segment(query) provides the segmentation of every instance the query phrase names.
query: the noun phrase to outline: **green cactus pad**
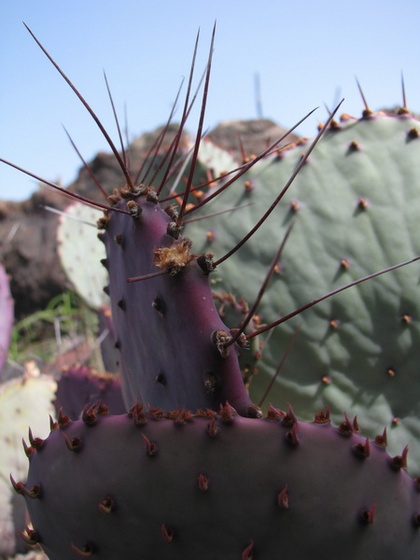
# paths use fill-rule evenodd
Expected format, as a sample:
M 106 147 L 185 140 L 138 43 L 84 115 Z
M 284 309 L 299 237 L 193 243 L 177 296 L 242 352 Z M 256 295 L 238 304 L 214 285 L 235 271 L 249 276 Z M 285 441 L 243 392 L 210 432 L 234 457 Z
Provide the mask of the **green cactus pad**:
M 420 255 L 420 155 L 419 122 L 408 115 L 390 116 L 378 114 L 361 120 L 349 119 L 327 133 L 301 171 L 284 198 L 267 222 L 243 248 L 221 265 L 214 286 L 252 302 L 263 280 L 272 257 L 291 222 L 296 221 L 280 262 L 279 273 L 273 278 L 258 310 L 264 322 L 270 322 L 339 287 L 361 277 Z M 336 420 L 344 410 L 363 418 L 363 429 L 373 436 L 387 427 L 395 430 L 396 449 L 402 442 L 410 444 L 410 469 L 416 473 L 420 473 L 420 419 L 420 299 L 418 266 L 413 265 L 365 283 L 318 305 L 276 329 L 265 347 L 257 376 L 251 387 L 254 401 L 258 403 L 296 329 L 301 329 L 288 358 L 269 394 L 266 404 L 292 402 L 299 417 L 308 419 L 317 410 L 328 404 Z M 266 158 L 240 179 L 241 185 L 233 185 L 198 212 L 207 214 L 244 205 L 240 211 L 230 213 L 228 220 L 217 217 L 191 223 L 185 233 L 194 240 L 194 251 L 212 250 L 218 259 L 249 231 L 284 186 L 305 150 L 305 146 L 299 146 Z M 212 231 L 211 237 L 202 232 Z
M 100 260 L 106 257 L 102 244 L 98 243 L 96 223 L 103 213 L 96 209 L 79 202 L 71 204 L 60 218 L 60 223 L 57 231 L 58 251 L 64 271 L 78 293 L 91 308 L 98 309 L 109 302 L 109 298 L 103 291 L 103 287 L 108 281 L 108 274 L 104 267 L 100 265 Z
M 205 138 L 200 144 L 199 153 L 199 164 L 206 166 L 212 170 L 215 178 L 227 171 L 231 171 L 237 167 L 237 163 L 231 154 L 225 150 L 216 146 L 213 142 Z
M 15 494 L 11 486 L 9 476 L 11 472 L 16 473 L 24 477 L 27 471 L 27 462 L 22 450 L 22 438 L 27 439 L 29 426 L 33 429 L 37 436 L 47 435 L 48 431 L 48 414 L 54 415 L 54 409 L 52 403 L 56 388 L 56 383 L 51 376 L 43 375 L 30 374 L 30 364 L 27 364 L 27 371 L 24 377 L 11 380 L 0 385 L 0 440 L 1 444 L 0 463 L 0 555 L 23 551 L 26 547 L 24 541 L 18 538 L 17 531 L 26 525 L 25 516 L 20 500 L 14 506 Z M 16 512 L 16 506 L 22 511 Z

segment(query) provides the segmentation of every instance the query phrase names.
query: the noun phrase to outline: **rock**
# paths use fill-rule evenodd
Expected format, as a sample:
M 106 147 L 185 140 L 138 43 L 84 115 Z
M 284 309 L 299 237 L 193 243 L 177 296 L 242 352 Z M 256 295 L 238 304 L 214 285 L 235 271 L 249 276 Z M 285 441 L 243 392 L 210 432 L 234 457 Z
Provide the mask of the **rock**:
M 208 138 L 212 140 L 215 144 L 231 153 L 238 162 L 242 162 L 241 143 L 245 156 L 257 155 L 267 149 L 271 144 L 284 135 L 288 130 L 278 125 L 273 121 L 266 119 L 258 119 L 256 120 L 235 120 L 222 122 L 212 131 L 208 134 Z M 279 144 L 283 146 L 288 143 L 295 143 L 299 138 L 298 134 L 291 133 Z
M 46 210 L 45 205 L 62 210 L 67 204 L 67 200 L 59 194 L 42 187 L 38 190 L 27 200 L 21 203 L 6 201 L 0 201 L 0 221 L 1 257 L 7 272 L 10 276 L 11 290 L 15 303 L 15 317 L 20 318 L 44 307 L 52 297 L 62 292 L 66 287 L 66 279 L 61 269 L 56 251 L 55 235 L 57 224 L 57 216 Z

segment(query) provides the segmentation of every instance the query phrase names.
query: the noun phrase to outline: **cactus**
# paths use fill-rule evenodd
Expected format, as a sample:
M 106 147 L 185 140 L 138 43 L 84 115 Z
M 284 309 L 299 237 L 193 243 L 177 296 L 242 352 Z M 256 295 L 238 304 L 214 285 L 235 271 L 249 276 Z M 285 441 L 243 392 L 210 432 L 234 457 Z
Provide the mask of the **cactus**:
M 11 296 L 8 277 L 4 268 L 0 263 L 0 373 L 2 369 L 7 357 L 13 323 L 14 317 L 14 308 L 13 301 Z
M 176 221 L 160 207 L 155 191 L 147 188 L 135 190 L 122 189 L 119 197 L 113 195 L 116 209 L 130 209 L 132 220 L 124 212 L 116 212 L 106 218 L 103 239 L 107 252 L 106 266 L 110 277 L 108 292 L 111 298 L 113 321 L 117 335 L 117 345 L 121 351 L 121 370 L 123 378 L 123 389 L 127 405 L 131 406 L 136 399 L 169 410 L 180 407 L 197 408 L 216 408 L 227 399 L 224 391 L 229 390 L 231 404 L 246 415 L 252 404 L 243 386 L 241 374 L 234 351 L 225 356 L 215 350 L 215 345 L 223 345 L 223 337 L 227 336 L 226 328 L 217 314 L 208 282 L 207 266 L 211 266 L 204 255 L 198 258 L 191 253 L 189 240 L 178 236 Z M 156 273 L 163 272 L 149 280 L 128 283 L 127 279 Z M 150 351 L 156 345 L 156 351 Z
M 98 311 L 99 332 L 100 348 L 103 366 L 105 371 L 111 373 L 115 374 L 119 373 L 119 357 L 117 348 L 115 346 L 115 332 L 112 320 L 111 310 L 109 306 L 103 306 Z
M 342 123 L 331 127 L 297 178 L 293 186 L 270 221 L 244 248 L 225 263 L 215 288 L 252 302 L 266 268 L 288 224 L 295 222 L 279 263 L 279 271 L 272 280 L 258 309 L 262 321 L 269 323 L 344 283 L 374 271 L 420 254 L 418 217 L 420 208 L 418 189 L 420 173 L 420 122 L 405 110 L 396 115 L 367 113 L 359 120 L 344 116 Z M 338 421 L 344 409 L 363 418 L 363 428 L 371 437 L 386 425 L 395 432 L 393 453 L 403 441 L 410 444 L 410 467 L 413 472 L 420 472 L 419 420 L 420 414 L 418 373 L 420 328 L 420 306 L 417 271 L 408 268 L 354 288 L 303 313 L 297 320 L 285 322 L 273 332 L 258 364 L 259 373 L 251 384 L 251 395 L 259 403 L 298 324 L 301 330 L 270 393 L 269 399 L 282 405 L 291 401 L 298 416 L 308 420 L 317 409 L 329 405 L 333 420 Z M 197 251 L 211 250 L 218 254 L 226 252 L 244 235 L 275 196 L 300 159 L 304 148 L 300 145 L 280 152 L 255 165 L 244 178 L 249 189 L 229 189 L 204 207 L 202 214 L 216 213 L 223 208 L 250 204 L 225 220 L 210 217 L 203 223 L 213 235 L 207 236 L 200 221 L 189 224 L 186 230 Z M 248 265 L 258 260 L 263 264 L 257 267 Z
M 420 495 L 414 482 L 402 468 L 405 454 L 390 460 L 383 448 L 353 433 L 352 423 L 347 420 L 338 431 L 320 416 L 317 423 L 302 423 L 273 409 L 269 419 L 252 419 L 237 417 L 230 406 L 223 407 L 220 415 L 208 412 L 196 417 L 182 410 L 167 419 L 155 411 L 146 414 L 138 405 L 128 415 L 104 416 L 98 408 L 87 411 L 83 420 L 69 422 L 67 418 L 54 427 L 48 439 L 30 450 L 30 474 L 26 485 L 16 483 L 16 489 L 25 496 L 37 533 L 29 531 L 27 536 L 35 542 L 38 537 L 51 560 L 76 560 L 79 556 L 104 560 L 144 558 L 168 560 L 186 559 L 287 558 L 293 559 L 312 558 L 350 560 L 358 558 L 401 560 L 418 557 L 420 535 L 417 528 Z
M 103 267 L 92 265 L 92 263 L 98 263 L 105 257 L 103 247 L 97 243 L 97 234 L 95 225 L 101 214 L 99 210 L 78 202 L 74 202 L 66 208 L 65 212 L 61 215 L 57 232 L 57 241 L 58 251 L 63 269 L 77 292 L 90 307 L 97 309 L 109 303 L 109 299 L 101 288 L 107 283 L 107 274 Z
M 11 471 L 21 477 L 26 476 L 27 467 L 26 461 L 22 460 L 21 447 L 22 437 L 26 437 L 29 425 L 38 434 L 44 437 L 48 432 L 48 413 L 54 414 L 52 405 L 56 384 L 52 376 L 42 375 L 28 363 L 23 377 L 8 381 L 0 385 L 0 439 L 2 446 L 0 457 L 0 555 L 11 554 L 17 551 L 23 551 L 27 549 L 25 542 L 19 537 L 18 532 L 25 525 L 25 508 L 21 500 L 16 501 L 15 493 L 10 489 L 9 475 Z
M 79 418 L 85 406 L 93 402 L 99 401 L 107 406 L 111 414 L 121 414 L 125 412 L 126 408 L 123 403 L 120 379 L 110 374 L 98 372 L 87 367 L 74 367 L 63 372 L 57 382 L 57 389 L 54 403 L 56 415 L 63 413 L 72 418 Z
M 185 189 L 176 210 L 154 185 L 134 184 L 126 164 L 110 141 L 128 183 L 111 195 L 100 225 L 107 254 L 104 264 L 109 274 L 109 293 L 128 409 L 128 414 L 108 415 L 106 406 L 98 402 L 84 408 L 81 420 L 72 420 L 60 412 L 46 439 L 30 437 L 30 445 L 24 445 L 30 469 L 25 483 L 11 478 L 14 489 L 25 498 L 33 525 L 23 532 L 27 544 L 40 544 L 51 560 L 136 558 L 252 560 L 286 557 L 295 560 L 311 557 L 317 559 L 415 560 L 420 552 L 420 481 L 406 473 L 408 448 L 393 457 L 385 451 L 386 431 L 372 441 L 359 435 L 358 419 L 350 420 L 347 414 L 337 429 L 330 425 L 329 409 L 317 414 L 313 422 L 298 422 L 291 406 L 285 411 L 270 407 L 265 418 L 252 402 L 243 383 L 237 352 L 250 336 L 228 328 L 220 318 L 212 297 L 210 279 L 219 276 L 218 267 L 227 255 L 216 260 L 207 252 L 193 253 L 190 239 L 181 232 L 193 209 L 188 205 L 200 143 L 211 65 L 211 54 L 205 77 L 202 110 Z M 286 182 L 285 191 L 299 172 L 313 165 L 309 157 L 331 120 L 332 116 Z M 236 194 L 246 170 L 257 166 L 258 158 L 223 180 Z M 261 169 L 274 169 L 277 156 L 268 156 L 274 145 L 261 155 Z M 253 266 L 242 266 L 243 279 L 253 276 Z M 189 86 L 180 130 L 188 113 Z

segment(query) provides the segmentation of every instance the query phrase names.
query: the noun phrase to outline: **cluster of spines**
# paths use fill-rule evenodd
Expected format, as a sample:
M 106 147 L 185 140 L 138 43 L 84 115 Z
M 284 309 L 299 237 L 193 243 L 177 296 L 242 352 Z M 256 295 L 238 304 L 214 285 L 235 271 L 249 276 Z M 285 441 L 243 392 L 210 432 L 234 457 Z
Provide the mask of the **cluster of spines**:
M 218 413 L 212 409 L 198 410 L 194 413 L 189 410 L 183 408 L 168 412 L 162 409 L 149 407 L 146 409 L 143 404 L 137 403 L 128 410 L 127 415 L 136 426 L 144 426 L 150 420 L 172 420 L 175 425 L 181 426 L 195 418 L 201 418 L 208 419 L 207 434 L 214 439 L 220 430 L 218 419 L 221 425 L 229 425 L 234 423 L 237 412 L 229 403 L 220 406 Z M 299 423 L 291 405 L 285 411 L 270 405 L 264 418 L 259 419 L 277 421 L 281 426 L 291 429 L 285 433 L 285 441 L 295 446 L 299 446 L 298 429 Z M 61 430 L 66 444 L 70 451 L 78 451 L 83 445 L 79 437 L 75 440 L 69 440 L 65 434 L 65 429 L 74 422 L 60 410 L 56 421 L 50 416 L 50 431 Z M 99 402 L 86 405 L 82 413 L 81 418 L 85 425 L 90 426 L 96 425 L 100 417 L 109 415 L 107 406 Z M 336 429 L 337 433 L 344 437 L 350 437 L 361 432 L 356 415 L 352 421 L 345 412 L 343 421 Z M 30 446 L 22 439 L 24 451 L 27 457 L 31 459 L 33 453 L 42 451 L 46 439 L 34 437 L 29 427 L 28 437 Z M 407 469 L 408 446 L 405 446 L 401 455 L 394 456 L 389 458 L 389 463 L 393 470 Z M 365 459 L 370 456 L 370 441 L 367 437 L 364 443 L 355 444 L 352 449 L 357 456 Z M 313 423 L 320 425 L 331 425 L 330 412 L 328 408 L 320 411 L 314 416 Z M 387 444 L 387 432 L 386 427 L 382 434 L 376 436 L 373 442 L 376 446 L 385 449 Z M 14 486 L 24 487 L 23 483 L 14 484 Z M 419 485 L 420 491 L 420 476 L 416 481 Z

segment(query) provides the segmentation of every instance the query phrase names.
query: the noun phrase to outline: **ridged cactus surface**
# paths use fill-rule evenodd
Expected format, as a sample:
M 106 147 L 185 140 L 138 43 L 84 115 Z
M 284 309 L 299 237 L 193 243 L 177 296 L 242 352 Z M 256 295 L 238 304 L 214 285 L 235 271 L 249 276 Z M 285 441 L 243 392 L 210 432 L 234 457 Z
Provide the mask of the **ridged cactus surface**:
M 359 120 L 346 118 L 342 124 L 329 130 L 306 163 L 281 203 L 264 227 L 239 251 L 217 269 L 212 281 L 214 290 L 227 292 L 252 303 L 263 280 L 272 257 L 291 223 L 295 222 L 270 285 L 257 311 L 263 323 L 269 323 L 344 284 L 420 254 L 420 157 L 419 122 L 406 113 L 398 116 L 377 114 Z M 420 473 L 419 418 L 420 300 L 418 267 L 410 266 L 365 283 L 318 305 L 276 328 L 270 335 L 251 386 L 252 396 L 258 402 L 268 385 L 296 329 L 301 329 L 265 403 L 292 403 L 299 416 L 308 419 L 318 409 L 328 404 L 336 421 L 345 410 L 358 415 L 371 436 L 386 427 L 394 429 L 394 442 L 409 442 L 412 472 Z M 257 163 L 241 181 L 247 185 L 234 184 L 203 208 L 202 214 L 244 206 L 226 219 L 215 217 L 189 224 L 186 231 L 193 240 L 195 251 L 210 250 L 222 255 L 248 232 L 283 187 L 305 150 L 305 146 L 299 145 Z

